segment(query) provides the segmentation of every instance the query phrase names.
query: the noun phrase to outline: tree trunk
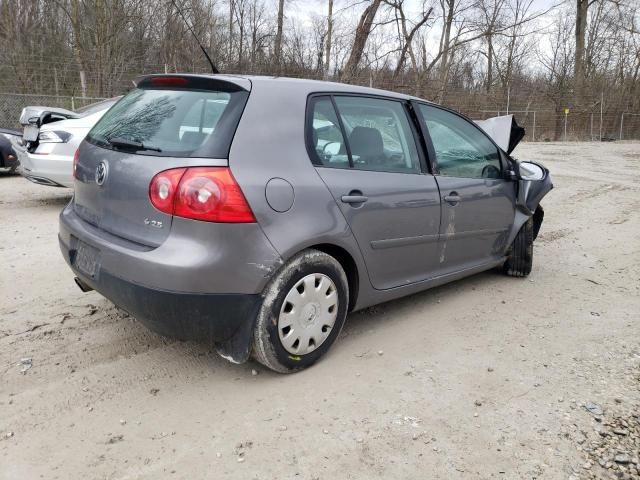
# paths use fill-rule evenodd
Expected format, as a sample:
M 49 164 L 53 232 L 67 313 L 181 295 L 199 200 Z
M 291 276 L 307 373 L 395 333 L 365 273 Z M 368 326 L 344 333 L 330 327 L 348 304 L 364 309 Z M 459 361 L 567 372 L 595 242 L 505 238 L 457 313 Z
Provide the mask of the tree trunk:
M 373 0 L 371 4 L 367 7 L 361 16 L 356 30 L 353 45 L 341 79 L 342 81 L 347 82 L 355 76 L 360 61 L 378 9 L 382 0 Z
M 95 20 L 96 24 L 94 28 L 95 57 L 96 69 L 97 85 L 92 91 L 97 92 L 97 96 L 102 97 L 104 94 L 104 83 L 105 57 L 103 53 L 105 46 L 105 34 L 106 24 L 104 3 L 103 0 L 95 0 L 94 8 L 95 10 Z
M 560 105 L 556 104 L 555 108 L 554 137 L 554 141 L 560 141 L 562 138 L 563 130 L 563 126 L 564 112 Z
M 486 91 L 490 93 L 493 81 L 493 53 L 492 34 L 490 33 L 486 35 L 487 47 L 487 70 L 486 87 Z
M 329 77 L 330 62 L 331 46 L 332 39 L 333 17 L 333 0 L 329 0 L 328 10 L 327 25 L 327 31 L 325 51 L 324 77 L 326 81 Z
M 234 0 L 229 0 L 229 23 L 228 28 L 229 34 L 228 57 L 228 63 L 229 67 L 232 63 L 233 53 L 233 27 L 234 5 Z
M 576 0 L 576 15 L 575 38 L 575 56 L 574 73 L 575 97 L 577 101 L 581 100 L 585 77 L 584 59 L 585 49 L 585 41 L 589 0 Z
M 80 14 L 78 0 L 72 0 L 71 5 L 71 24 L 74 36 L 73 47 L 73 51 L 79 67 L 79 72 L 82 96 L 86 96 L 87 90 L 85 68 L 85 64 L 80 45 L 84 43 L 83 40 L 82 29 L 80 21 Z
M 275 39 L 274 51 L 275 57 L 275 64 L 278 69 L 281 63 L 282 51 L 283 22 L 284 18 L 284 6 L 285 0 L 279 0 L 278 14 L 277 19 L 277 31 Z
M 440 46 L 442 54 L 440 62 L 439 80 L 440 86 L 439 84 L 438 102 L 441 103 L 443 99 L 446 88 L 446 83 L 448 80 L 449 67 L 450 49 L 450 39 L 455 7 L 455 0 L 446 0 L 443 4 L 443 8 L 446 3 L 446 11 L 443 11 L 444 23 L 444 29 L 441 44 Z

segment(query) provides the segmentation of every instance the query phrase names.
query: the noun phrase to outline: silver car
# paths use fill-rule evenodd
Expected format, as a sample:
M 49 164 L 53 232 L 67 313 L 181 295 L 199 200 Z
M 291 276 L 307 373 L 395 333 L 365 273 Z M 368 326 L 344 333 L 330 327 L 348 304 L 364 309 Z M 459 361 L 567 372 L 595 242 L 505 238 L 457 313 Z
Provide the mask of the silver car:
M 21 122 L 24 128 L 23 138 L 26 142 L 24 146 L 16 149 L 20 162 L 20 172 L 24 177 L 33 182 L 44 185 L 73 188 L 73 157 L 78 147 L 88 132 L 115 102 L 119 98 L 113 98 L 84 107 L 73 112 L 67 110 L 47 107 L 27 107 L 22 111 Z
M 496 267 L 513 276 L 523 277 L 531 272 L 533 243 L 542 222 L 541 198 L 552 188 L 549 172 L 539 164 L 515 161 L 508 154 L 525 132 L 513 122 L 505 152 L 478 126 L 459 114 L 423 100 L 390 92 L 333 83 L 279 78 L 230 76 L 161 75 L 145 77 L 98 122 L 81 145 L 75 166 L 75 197 L 60 215 L 60 247 L 82 290 L 94 289 L 161 334 L 210 342 L 225 359 L 244 363 L 250 356 L 277 372 L 293 372 L 313 364 L 335 342 L 348 313 Z

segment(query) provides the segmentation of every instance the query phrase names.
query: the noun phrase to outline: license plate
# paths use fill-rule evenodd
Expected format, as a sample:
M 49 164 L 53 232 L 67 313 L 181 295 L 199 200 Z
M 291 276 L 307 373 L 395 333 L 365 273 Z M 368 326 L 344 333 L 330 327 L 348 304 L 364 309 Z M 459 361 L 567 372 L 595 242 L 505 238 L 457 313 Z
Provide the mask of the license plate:
M 37 140 L 39 132 L 39 127 L 36 125 L 29 124 L 24 127 L 23 134 L 23 140 L 28 141 L 32 142 Z
M 95 248 L 88 245 L 82 242 L 78 241 L 76 251 L 74 258 L 74 265 L 83 273 L 91 277 L 95 275 L 98 265 L 98 256 L 99 251 Z

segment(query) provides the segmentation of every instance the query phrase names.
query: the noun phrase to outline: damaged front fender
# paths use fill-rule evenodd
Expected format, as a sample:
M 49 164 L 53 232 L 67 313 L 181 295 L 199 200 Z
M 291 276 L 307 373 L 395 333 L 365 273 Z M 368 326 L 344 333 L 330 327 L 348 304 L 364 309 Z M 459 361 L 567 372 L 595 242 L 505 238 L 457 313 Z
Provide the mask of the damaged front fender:
M 544 214 L 540 203 L 542 199 L 553 187 L 551 175 L 548 169 L 539 163 L 535 163 L 543 172 L 542 178 L 534 180 L 528 179 L 521 173 L 520 164 L 525 162 L 515 162 L 515 168 L 514 177 L 517 183 L 516 208 L 514 222 L 507 244 L 511 245 L 522 226 L 532 215 L 534 218 L 534 240 L 539 231 Z
M 527 215 L 533 215 L 541 200 L 553 187 L 551 176 L 549 170 L 545 167 L 539 164 L 531 162 L 516 162 L 518 182 L 518 190 L 516 202 L 517 208 Z M 532 164 L 542 169 L 542 178 L 538 179 L 530 179 L 523 174 L 522 170 L 526 164 Z

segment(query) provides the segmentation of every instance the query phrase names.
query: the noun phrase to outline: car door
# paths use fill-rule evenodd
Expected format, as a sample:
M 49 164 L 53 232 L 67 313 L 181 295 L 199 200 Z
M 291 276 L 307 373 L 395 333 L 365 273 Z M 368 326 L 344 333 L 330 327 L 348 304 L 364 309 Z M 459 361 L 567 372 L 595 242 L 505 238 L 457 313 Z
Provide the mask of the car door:
M 401 101 L 376 97 L 336 95 L 313 97 L 310 102 L 307 129 L 308 148 L 318 172 L 329 189 L 347 221 L 363 255 L 372 285 L 377 289 L 386 289 L 408 284 L 427 278 L 438 262 L 438 237 L 440 221 L 440 201 L 438 187 L 433 176 L 423 172 L 424 162 L 416 145 L 415 127 L 408 117 L 406 105 Z
M 505 176 L 503 154 L 481 129 L 472 122 L 457 114 L 434 105 L 416 104 L 432 155 L 435 159 L 435 177 L 441 193 L 440 266 L 443 273 L 462 270 L 494 260 L 505 253 L 508 234 L 514 221 L 516 184 Z

